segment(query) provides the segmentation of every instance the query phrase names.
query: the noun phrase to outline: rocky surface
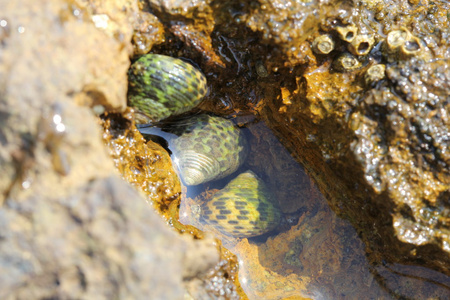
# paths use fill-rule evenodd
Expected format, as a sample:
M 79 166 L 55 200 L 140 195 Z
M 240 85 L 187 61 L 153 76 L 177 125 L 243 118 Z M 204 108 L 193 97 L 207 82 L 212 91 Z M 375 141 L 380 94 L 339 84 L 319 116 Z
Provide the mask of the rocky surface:
M 129 199 L 139 199 L 139 194 L 118 178 L 109 177 L 92 181 L 66 197 L 51 197 L 39 192 L 21 202 L 14 202 L 15 198 L 10 198 L 2 208 L 1 278 L 2 288 L 0 295 L 3 299 L 77 298 L 89 299 L 134 298 L 143 299 L 150 294 L 156 299 L 163 299 L 166 295 L 179 300 L 183 295 L 182 278 L 172 274 L 181 274 L 183 270 L 183 256 L 181 251 L 186 251 L 186 244 L 165 226 L 163 222 L 153 215 L 144 201 L 129 201 Z M 166 289 L 168 283 L 172 285 L 172 289 Z
M 205 293 L 205 284 L 197 281 L 219 262 L 217 247 L 212 239 L 195 242 L 190 236 L 182 237 L 172 231 L 138 192 L 121 179 L 105 146 L 99 120 L 96 115 L 108 111 L 122 111 L 126 105 L 127 78 L 126 73 L 129 66 L 129 56 L 133 51 L 131 44 L 133 31 L 139 29 L 139 13 L 137 1 L 0 1 L 0 139 L 0 204 L 0 299 L 126 299 L 183 299 L 188 289 L 199 294 Z M 195 290 L 190 286 L 196 281 Z
M 173 298 L 236 298 L 236 263 L 232 255 L 218 258 L 215 245 L 211 240 L 195 241 L 172 234 L 139 194 L 118 178 L 122 175 L 146 193 L 146 199 L 167 212 L 164 216 L 179 230 L 203 237 L 197 230 L 177 224 L 180 185 L 171 168 L 159 174 L 156 170 L 167 167 L 168 157 L 159 145 L 139 143 L 144 155 L 126 150 L 135 145 L 135 138 L 114 130 L 103 135 L 113 148 L 119 175 L 103 142 L 98 114 L 123 111 L 126 105 L 127 75 L 130 54 L 140 55 L 149 51 L 188 59 L 198 65 L 208 78 L 209 94 L 200 108 L 221 115 L 245 116 L 249 114 L 266 121 L 297 160 L 302 162 L 335 213 L 351 222 L 359 236 L 326 209 L 323 200 L 303 178 L 279 193 L 285 214 L 295 213 L 294 221 L 277 236 L 256 240 L 240 240 L 234 249 L 247 262 L 239 276 L 256 275 L 249 283 L 249 297 L 293 297 L 300 300 L 298 288 L 303 296 L 321 297 L 313 288 L 322 285 L 322 293 L 334 298 L 354 295 L 347 274 L 363 274 L 355 282 L 359 292 L 370 290 L 372 296 L 384 296 L 385 290 L 397 297 L 441 297 L 449 289 L 445 284 L 450 266 L 449 229 L 449 48 L 448 1 L 321 1 L 261 0 L 244 3 L 240 1 L 101 1 L 0 1 L 0 168 L 0 214 L 1 238 L 0 243 L 1 297 L 13 299 L 57 298 L 146 298 L 150 295 Z M 274 186 L 288 183 L 272 175 L 285 168 L 291 181 L 304 172 L 280 164 L 264 170 Z M 272 157 L 286 157 L 286 152 L 264 145 L 271 138 L 253 129 L 255 144 Z M 420 267 L 412 270 L 402 265 L 430 267 L 443 275 Z M 293 196 L 297 189 L 306 191 L 297 202 Z M 136 164 L 117 164 L 123 158 Z M 248 164 L 256 168 L 261 167 L 255 159 Z M 333 43 L 317 46 L 328 38 Z M 369 260 L 363 260 L 363 246 Z
M 207 73 L 211 88 L 209 99 L 201 107 L 216 113 L 241 115 L 250 112 L 261 116 L 278 135 L 294 156 L 303 163 L 326 197 L 335 212 L 351 221 L 361 232 L 374 261 L 411 262 L 421 263 L 427 259 L 426 265 L 448 273 L 449 257 L 449 232 L 448 221 L 449 185 L 448 150 L 450 146 L 448 110 L 449 60 L 449 27 L 442 24 L 448 24 L 448 3 L 444 1 L 422 4 L 415 1 L 397 3 L 390 1 L 363 1 L 352 3 L 328 3 L 312 1 L 303 3 L 287 1 L 256 1 L 246 6 L 231 2 L 218 7 L 215 37 L 216 51 L 228 67 L 225 71 L 216 67 L 215 72 Z M 317 43 L 325 36 L 332 40 L 331 51 L 318 50 Z M 209 71 L 210 67 L 206 64 L 202 68 Z
M 327 55 L 316 54 L 317 64 L 308 64 L 305 70 L 295 74 L 295 81 L 285 85 L 279 94 L 266 90 L 272 99 L 266 107 L 265 116 L 298 158 L 308 167 L 310 172 L 316 179 L 335 211 L 349 219 L 360 229 L 377 261 L 381 257 L 390 261 L 419 262 L 423 259 L 440 271 L 447 272 L 449 261 L 449 244 L 448 210 L 450 181 L 448 163 L 448 152 L 450 148 L 448 110 L 450 75 L 449 59 L 448 26 L 439 29 L 439 20 L 447 22 L 448 3 L 434 3 L 425 11 L 413 4 L 406 5 L 405 9 L 412 15 L 428 19 L 422 24 L 409 17 L 396 21 L 394 26 L 387 21 L 396 15 L 379 4 L 362 8 L 347 8 L 333 21 L 322 21 L 322 30 L 331 34 L 336 40 L 335 50 Z M 343 64 L 341 68 L 336 67 L 337 62 L 342 63 L 342 53 L 352 52 L 352 44 L 338 39 L 338 28 L 345 24 L 355 24 L 363 38 L 358 47 L 370 47 L 371 51 L 363 55 L 346 54 L 353 64 Z M 384 66 L 379 76 L 369 72 L 370 68 L 380 64 Z M 377 13 L 372 21 L 363 24 L 359 18 L 370 14 Z M 395 11 L 401 16 L 400 8 L 396 7 Z M 433 28 L 431 35 L 427 29 Z
M 174 55 L 186 56 L 197 62 L 208 77 L 210 95 L 200 108 L 218 114 L 240 116 L 250 113 L 262 118 L 277 134 L 297 160 L 302 162 L 323 193 L 334 212 L 350 221 L 357 230 L 364 243 L 370 264 L 397 263 L 425 266 L 447 274 L 450 266 L 448 213 L 450 183 L 448 170 L 449 124 L 448 116 L 449 52 L 448 1 L 427 2 L 382 0 L 378 1 L 333 2 L 260 0 L 247 5 L 234 0 L 223 4 L 214 3 L 215 29 L 211 34 L 213 50 L 226 65 L 224 70 L 198 59 L 198 54 L 189 54 L 182 45 L 177 53 L 165 45 L 155 50 Z M 330 50 L 316 46 L 325 37 L 331 39 Z

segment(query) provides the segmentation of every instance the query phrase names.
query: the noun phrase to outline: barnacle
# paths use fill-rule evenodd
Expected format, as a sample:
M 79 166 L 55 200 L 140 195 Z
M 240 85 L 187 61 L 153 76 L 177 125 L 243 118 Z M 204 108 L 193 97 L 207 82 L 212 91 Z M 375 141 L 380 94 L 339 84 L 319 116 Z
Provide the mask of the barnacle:
M 344 53 L 338 57 L 333 63 L 334 68 L 338 70 L 343 72 L 347 71 L 351 71 L 357 69 L 362 65 L 356 57 L 349 53 Z
M 374 40 L 373 36 L 365 35 L 357 35 L 352 41 L 349 45 L 348 49 L 352 54 L 360 56 L 367 55 L 371 50 L 373 46 L 375 40 Z
M 366 72 L 364 76 L 365 81 L 367 85 L 369 85 L 378 81 L 382 80 L 385 76 L 385 70 L 386 68 L 384 64 L 377 64 L 372 66 L 366 71 Z
M 341 40 L 351 43 L 356 36 L 358 32 L 358 28 L 353 24 L 349 24 L 351 25 L 343 26 L 339 26 L 335 29 L 338 33 Z
M 335 44 L 331 36 L 327 34 L 322 34 L 314 39 L 312 46 L 313 51 L 318 54 L 327 54 L 334 50 Z

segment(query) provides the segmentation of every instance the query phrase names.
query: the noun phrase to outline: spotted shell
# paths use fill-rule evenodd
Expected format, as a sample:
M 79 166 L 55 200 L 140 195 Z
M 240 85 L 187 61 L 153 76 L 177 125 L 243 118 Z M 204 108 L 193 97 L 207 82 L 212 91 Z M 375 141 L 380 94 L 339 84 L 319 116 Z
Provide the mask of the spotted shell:
M 211 200 L 202 205 L 201 210 L 201 219 L 215 228 L 224 234 L 236 237 L 251 237 L 261 235 L 271 231 L 278 226 L 281 220 L 281 213 L 276 201 L 262 180 L 255 174 L 251 171 L 245 171 L 231 181 L 221 190 L 214 195 Z
M 129 90 L 128 97 L 129 105 L 135 108 L 147 117 L 149 122 L 157 122 L 170 116 L 180 114 L 189 111 L 200 103 L 207 91 L 206 79 L 204 75 L 192 65 L 180 59 L 162 55 L 152 54 L 146 54 L 132 64 L 128 72 L 129 84 Z
M 186 185 L 197 185 L 206 182 L 223 178 L 235 172 L 243 163 L 247 155 L 247 142 L 242 132 L 235 126 L 233 122 L 224 118 L 202 114 L 193 117 L 189 119 L 189 124 L 184 125 L 181 132 L 174 132 L 179 135 L 171 144 L 174 157 L 174 161 L 178 166 L 182 178 Z

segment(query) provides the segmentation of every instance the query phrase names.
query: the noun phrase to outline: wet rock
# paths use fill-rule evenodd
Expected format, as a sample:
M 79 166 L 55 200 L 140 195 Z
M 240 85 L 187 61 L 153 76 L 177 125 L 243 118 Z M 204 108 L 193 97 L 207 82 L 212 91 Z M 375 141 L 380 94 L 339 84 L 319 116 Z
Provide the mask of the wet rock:
M 318 31 L 319 19 L 318 15 L 321 10 L 321 3 L 318 1 L 304 1 L 278 0 L 263 0 L 252 2 L 249 8 L 249 13 L 246 17 L 246 23 L 249 28 L 262 34 L 262 41 L 277 46 L 278 54 L 283 56 L 286 60 L 286 65 L 294 65 L 300 63 L 304 63 L 308 61 L 308 56 L 311 50 L 307 43 L 305 43 L 308 33 Z
M 240 276 L 247 279 L 247 284 L 243 284 L 243 287 L 251 299 L 275 299 L 292 297 L 317 298 L 331 299 L 347 294 L 354 297 L 358 294 L 374 297 L 385 297 L 389 295 L 385 291 L 370 283 L 373 278 L 369 271 L 363 267 L 366 263 L 361 251 L 362 245 L 360 241 L 355 238 L 355 233 L 349 224 L 333 215 L 323 198 L 319 196 L 312 199 L 322 208 L 318 211 L 307 211 L 289 231 L 270 238 L 263 244 L 248 243 L 244 241 L 240 242 L 233 250 L 239 255 L 242 261 L 241 265 Z M 355 269 L 349 272 L 353 264 Z
M 197 56 L 202 57 L 209 64 L 213 64 L 224 67 L 224 64 L 216 53 L 212 46 L 211 34 L 214 28 L 215 23 L 214 16 L 214 10 L 211 4 L 212 0 L 204 1 L 198 1 L 194 0 L 188 1 L 171 0 L 171 1 L 152 0 L 148 2 L 148 9 L 157 16 L 174 36 L 181 40 L 189 52 L 197 51 Z
M 449 46 L 447 38 L 450 34 L 448 26 L 440 26 L 436 19 L 443 20 L 449 7 L 447 3 L 433 3 L 424 11 L 413 4 L 409 6 L 395 5 L 392 10 L 376 5 L 376 20 L 382 24 L 382 31 L 389 37 L 390 32 L 406 32 L 398 38 L 389 40 L 373 30 L 380 25 L 372 21 L 362 25 L 361 20 L 373 7 L 359 8 L 347 8 L 333 21 L 321 20 L 321 27 L 334 32 L 340 28 L 332 24 L 344 22 L 343 15 L 360 16 L 345 20 L 358 27 L 357 34 L 373 34 L 375 41 L 372 51 L 354 59 L 360 66 L 344 70 L 334 67 L 336 61 L 347 49 L 347 41 L 340 42 L 328 56 L 319 60 L 317 65 L 310 64 L 297 71 L 296 79 L 289 83 L 285 82 L 279 93 L 274 93 L 272 85 L 264 89 L 264 93 L 270 100 L 263 113 L 264 117 L 316 180 L 335 211 L 351 220 L 355 226 L 363 232 L 362 236 L 369 246 L 372 260 L 378 261 L 382 258 L 392 262 L 423 263 L 447 274 L 450 263 L 448 225 L 448 204 L 450 184 L 448 153 L 450 148 L 448 111 L 449 107 Z M 404 9 L 415 16 L 428 16 L 423 24 L 418 24 L 410 16 L 394 24 L 389 23 Z M 373 80 L 364 75 L 377 64 L 384 64 L 386 69 Z M 430 32 L 424 28 L 434 28 Z
M 210 19 L 211 8 L 210 7 L 211 0 L 204 1 L 200 1 L 192 0 L 188 1 L 172 0 L 168 1 L 154 0 L 150 0 L 149 3 L 150 8 L 158 12 L 163 12 L 167 13 L 166 18 L 167 18 L 174 22 L 177 16 L 186 18 L 190 22 L 209 24 L 205 28 L 208 32 L 212 31 L 213 26 L 212 19 Z
M 140 55 L 147 54 L 152 48 L 155 44 L 159 44 L 165 41 L 164 30 L 163 25 L 156 16 L 144 11 L 140 11 L 137 15 L 136 23 L 132 40 L 134 47 L 134 55 Z
M 404 242 L 416 245 L 437 244 L 444 250 L 450 252 L 447 230 L 447 221 L 450 211 L 446 203 L 449 199 L 450 177 L 449 167 L 450 161 L 450 120 L 448 114 L 450 110 L 449 98 L 450 82 L 450 67 L 447 61 L 440 60 L 428 62 L 413 59 L 389 67 L 386 72 L 389 82 L 381 88 L 366 95 L 362 107 L 362 113 L 356 113 L 352 120 L 357 137 L 350 147 L 363 167 L 365 179 L 379 195 L 385 191 L 396 205 L 393 222 L 398 238 Z M 369 155 L 369 148 L 374 149 Z
M 147 200 L 154 206 L 162 210 L 168 208 L 172 201 L 177 199 L 181 193 L 181 186 L 180 181 L 174 169 L 169 155 L 165 149 L 160 145 L 151 141 L 147 142 L 139 132 L 133 123 L 133 114 L 126 111 L 123 115 L 119 114 L 111 114 L 104 118 L 103 122 L 104 130 L 103 137 L 110 150 L 110 154 L 117 169 L 125 180 L 141 190 L 145 195 Z

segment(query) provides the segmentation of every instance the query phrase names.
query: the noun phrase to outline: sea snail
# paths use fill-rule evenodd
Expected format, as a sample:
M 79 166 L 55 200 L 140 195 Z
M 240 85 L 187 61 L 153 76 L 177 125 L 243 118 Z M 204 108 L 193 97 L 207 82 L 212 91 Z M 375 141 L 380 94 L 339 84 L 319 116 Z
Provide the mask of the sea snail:
M 175 134 L 180 135 L 172 141 L 172 150 L 182 178 L 186 185 L 197 185 L 209 181 L 223 178 L 235 172 L 243 163 L 247 155 L 247 142 L 243 133 L 233 122 L 224 118 L 202 114 L 191 117 L 188 124 L 183 124 Z
M 179 168 L 181 177 L 186 185 L 196 185 L 206 182 L 223 178 L 235 172 L 243 163 L 247 157 L 248 147 L 244 133 L 231 121 L 221 117 L 204 114 L 199 114 L 185 120 L 174 121 L 169 124 L 168 130 L 176 136 L 170 142 L 175 162 Z M 128 72 L 129 80 L 129 91 L 128 98 L 130 106 L 134 107 L 151 122 L 157 122 L 171 116 L 175 116 L 188 111 L 198 105 L 207 92 L 206 80 L 203 74 L 191 65 L 179 59 L 155 54 L 149 54 L 142 57 L 133 64 Z M 281 220 L 281 212 L 276 202 L 264 182 L 251 171 L 245 171 L 232 180 L 221 190 L 202 206 L 201 219 L 215 227 L 224 234 L 239 237 L 249 237 L 261 235 L 270 231 L 277 227 Z
M 128 71 L 129 85 L 128 99 L 129 105 L 137 109 L 137 111 L 146 117 L 146 122 L 141 120 L 141 123 L 157 122 L 170 116 L 180 114 L 190 110 L 199 104 L 207 92 L 206 77 L 192 65 L 180 59 L 174 58 L 168 56 L 153 54 L 148 54 L 143 56 L 133 63 Z
M 218 192 L 208 201 L 202 205 L 200 216 L 202 220 L 224 234 L 236 237 L 251 237 L 261 235 L 271 231 L 279 225 L 281 220 L 281 212 L 277 203 L 267 187 L 261 179 L 251 171 L 247 171 L 242 173 L 228 183 L 223 189 Z

